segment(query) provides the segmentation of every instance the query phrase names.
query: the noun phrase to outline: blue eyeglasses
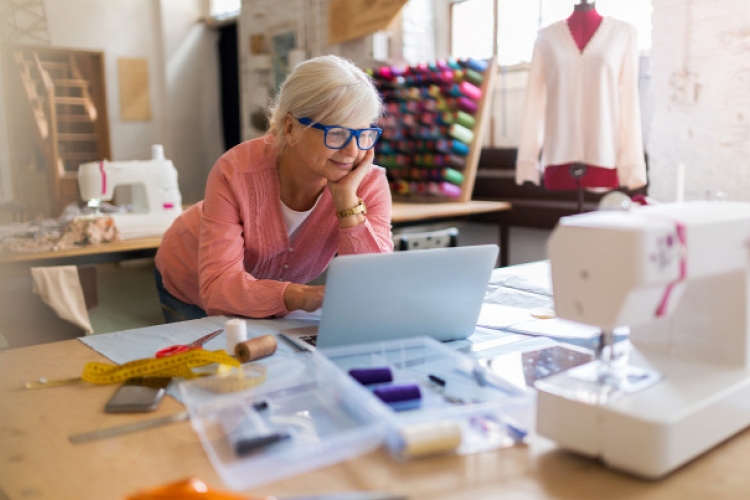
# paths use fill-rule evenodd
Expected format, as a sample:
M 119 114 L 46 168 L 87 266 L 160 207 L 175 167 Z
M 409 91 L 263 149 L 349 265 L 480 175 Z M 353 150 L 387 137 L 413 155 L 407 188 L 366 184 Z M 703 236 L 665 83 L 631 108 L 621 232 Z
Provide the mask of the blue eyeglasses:
M 314 122 L 309 118 L 295 118 L 300 124 L 324 131 L 324 143 L 326 147 L 337 150 L 346 147 L 353 137 L 356 137 L 356 144 L 360 150 L 367 150 L 372 149 L 382 133 L 382 129 L 376 127 L 361 129 L 352 129 L 335 125 L 333 126 L 327 126 Z

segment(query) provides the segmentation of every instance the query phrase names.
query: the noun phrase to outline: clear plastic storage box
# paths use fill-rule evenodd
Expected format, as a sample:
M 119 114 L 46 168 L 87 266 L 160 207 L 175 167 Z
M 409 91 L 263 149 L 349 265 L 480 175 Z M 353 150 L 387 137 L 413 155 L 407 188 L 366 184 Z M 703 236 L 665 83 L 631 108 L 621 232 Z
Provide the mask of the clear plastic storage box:
M 308 353 L 257 364 L 246 364 L 221 376 L 210 376 L 180 383 L 180 392 L 191 418 L 191 422 L 216 470 L 230 488 L 241 490 L 347 459 L 374 449 L 383 442 L 386 431 L 384 410 L 365 389 L 318 354 Z
M 325 356 L 369 390 L 381 406 L 387 409 L 389 417 L 388 447 L 393 456 L 400 459 L 409 459 L 440 453 L 471 453 L 510 446 L 523 440 L 527 430 L 532 427 L 534 395 L 532 390 L 497 376 L 479 365 L 477 361 L 452 349 L 429 337 L 413 338 L 318 350 Z

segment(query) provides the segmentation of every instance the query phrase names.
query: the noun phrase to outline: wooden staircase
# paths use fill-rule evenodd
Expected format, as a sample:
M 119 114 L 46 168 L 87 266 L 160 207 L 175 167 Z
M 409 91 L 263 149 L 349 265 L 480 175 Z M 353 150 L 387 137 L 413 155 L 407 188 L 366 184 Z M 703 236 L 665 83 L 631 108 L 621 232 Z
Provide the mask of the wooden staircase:
M 48 47 L 14 46 L 10 52 L 19 76 L 22 90 L 35 132 L 37 152 L 35 156 L 44 164 L 20 165 L 15 168 L 16 198 L 27 207 L 28 218 L 45 217 L 57 217 L 67 204 L 80 202 L 77 181 L 77 171 L 80 163 L 111 158 L 104 80 L 103 54 L 98 52 L 58 49 Z M 40 197 L 48 202 L 40 204 Z

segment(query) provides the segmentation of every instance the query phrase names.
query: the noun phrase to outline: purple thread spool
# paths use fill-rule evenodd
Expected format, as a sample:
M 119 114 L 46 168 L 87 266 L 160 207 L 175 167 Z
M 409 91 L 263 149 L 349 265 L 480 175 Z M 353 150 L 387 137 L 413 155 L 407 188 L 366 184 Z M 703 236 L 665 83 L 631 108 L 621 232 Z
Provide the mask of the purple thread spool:
M 481 89 L 472 84 L 467 81 L 464 81 L 459 84 L 460 92 L 465 96 L 475 101 L 480 100 L 482 95 Z
M 421 399 L 421 393 L 418 385 L 414 384 L 405 384 L 401 385 L 390 385 L 378 387 L 373 390 L 374 394 L 384 402 L 387 403 L 394 403 Z
M 457 105 L 459 109 L 473 115 L 477 110 L 477 104 L 469 98 L 461 96 L 458 100 Z
M 466 162 L 465 158 L 460 156 L 450 154 L 452 155 L 445 155 L 445 160 L 446 164 L 454 168 L 464 169 Z
M 375 367 L 371 368 L 353 368 L 348 371 L 349 375 L 362 384 L 366 385 L 391 382 L 393 379 L 392 373 L 389 367 Z

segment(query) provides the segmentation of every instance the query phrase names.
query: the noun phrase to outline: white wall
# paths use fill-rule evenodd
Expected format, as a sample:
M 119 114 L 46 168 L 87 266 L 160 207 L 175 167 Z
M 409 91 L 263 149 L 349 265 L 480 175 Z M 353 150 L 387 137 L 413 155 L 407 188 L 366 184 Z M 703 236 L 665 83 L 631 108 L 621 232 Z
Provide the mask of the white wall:
M 750 201 L 750 2 L 746 0 L 654 0 L 652 64 L 653 117 L 649 140 L 651 184 L 650 193 L 656 200 L 673 201 L 676 196 L 677 165 L 685 164 L 685 199 L 704 199 L 707 190 L 722 190 L 731 200 Z
M 10 160 L 7 125 L 8 121 L 4 104 L 0 109 L 0 203 L 4 203 L 12 201 L 12 196 L 13 192 L 10 168 Z M 5 93 L 4 84 L 4 65 L 0 63 L 0 103 L 4 98 Z
M 169 147 L 166 152 L 180 172 L 179 178 L 183 202 L 194 202 L 203 199 L 207 175 L 214 163 L 224 151 L 221 112 L 218 53 L 219 31 L 208 27 L 199 20 L 203 13 L 203 2 L 199 0 L 161 0 L 164 52 L 164 60 L 162 66 L 165 70 L 166 94 L 164 114 L 167 118 L 166 136 Z
M 111 142 L 112 160 L 146 159 L 150 157 L 151 143 L 163 143 L 168 154 L 170 146 L 166 133 L 167 129 L 163 101 L 166 93 L 163 66 L 161 58 L 160 21 L 159 3 L 151 0 L 118 0 L 103 2 L 96 0 L 46 0 L 45 4 L 51 45 L 55 47 L 103 51 L 105 55 L 105 75 Z M 117 59 L 123 57 L 148 59 L 150 97 L 152 105 L 152 120 L 143 122 L 123 122 L 120 117 Z
M 218 33 L 201 22 L 205 0 L 44 0 L 51 43 L 52 47 L 101 51 L 105 54 L 105 74 L 112 160 L 150 159 L 152 144 L 164 144 L 166 156 L 172 160 L 179 173 L 179 182 L 184 202 L 202 200 L 207 173 L 223 150 L 219 81 L 216 44 Z M 122 121 L 120 115 L 117 59 L 122 57 L 148 59 L 150 99 L 152 106 L 152 119 L 147 121 Z M 0 163 L 7 152 L 3 147 Z

